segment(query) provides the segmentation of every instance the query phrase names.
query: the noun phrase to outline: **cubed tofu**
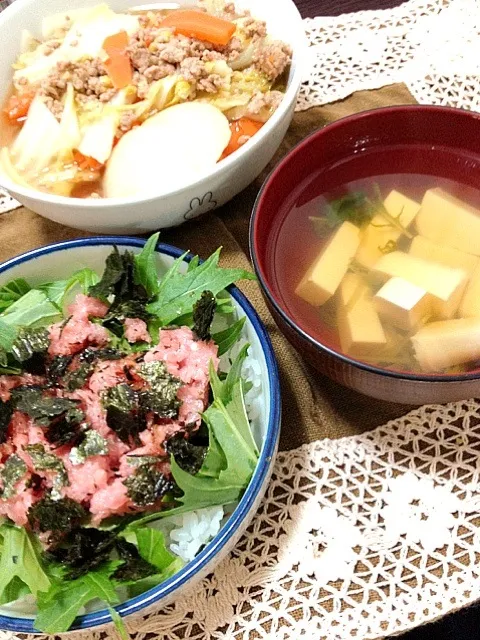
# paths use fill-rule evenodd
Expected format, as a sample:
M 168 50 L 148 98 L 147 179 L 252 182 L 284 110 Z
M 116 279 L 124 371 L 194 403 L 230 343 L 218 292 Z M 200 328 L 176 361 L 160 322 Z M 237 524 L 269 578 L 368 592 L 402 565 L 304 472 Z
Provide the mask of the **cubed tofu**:
M 376 309 L 382 319 L 401 329 L 410 331 L 418 327 L 432 312 L 432 295 L 420 287 L 402 278 L 397 277 L 393 277 L 384 284 L 374 297 L 374 301 Z
M 472 273 L 466 288 L 458 310 L 458 316 L 467 318 L 480 316 L 480 262 Z
M 416 236 L 412 241 L 409 253 L 414 256 L 437 262 L 450 267 L 463 269 L 467 274 L 469 279 L 457 313 L 460 317 L 473 317 L 480 316 L 480 258 L 447 246 L 438 244 L 422 236 Z
M 412 240 L 409 252 L 413 256 L 439 263 L 449 267 L 461 269 L 465 271 L 469 277 L 480 263 L 480 259 L 476 256 L 464 252 L 444 244 L 438 244 L 423 236 L 418 235 Z
M 385 280 L 391 277 L 400 277 L 423 289 L 432 295 L 432 313 L 442 319 L 452 318 L 458 309 L 467 281 L 467 274 L 462 269 L 455 269 L 433 262 L 421 259 L 404 252 L 396 251 L 382 256 L 374 266 L 373 273 Z
M 440 244 L 444 244 L 473 255 L 480 256 L 480 211 L 468 204 L 463 202 L 440 188 L 427 190 L 423 198 L 420 210 L 416 218 L 416 226 L 420 235 Z
M 296 288 L 295 293 L 313 306 L 320 306 L 327 302 L 336 291 L 346 273 L 350 263 L 356 252 L 360 241 L 360 229 L 349 222 L 344 222 L 335 233 L 322 252 L 309 269 Z
M 411 339 L 416 359 L 423 370 L 427 372 L 434 372 L 443 370 L 454 366 L 471 362 L 480 358 L 480 318 L 462 318 L 430 323 L 421 328 Z
M 337 316 L 341 348 L 344 353 L 353 357 L 360 357 L 374 354 L 380 348 L 386 345 L 387 339 L 374 304 L 372 294 L 365 282 L 357 274 L 347 273 L 339 288 Z
M 366 227 L 362 234 L 361 242 L 355 257 L 358 262 L 367 268 L 371 268 L 377 260 L 381 257 L 382 253 L 381 248 L 386 246 L 390 242 L 396 242 L 401 235 L 401 231 L 395 227 L 391 226 L 385 218 L 380 214 L 376 214 L 372 219 L 371 223 Z M 383 203 L 387 211 L 392 217 L 397 218 L 400 224 L 406 228 L 413 222 L 420 208 L 420 204 L 397 191 L 393 189 Z

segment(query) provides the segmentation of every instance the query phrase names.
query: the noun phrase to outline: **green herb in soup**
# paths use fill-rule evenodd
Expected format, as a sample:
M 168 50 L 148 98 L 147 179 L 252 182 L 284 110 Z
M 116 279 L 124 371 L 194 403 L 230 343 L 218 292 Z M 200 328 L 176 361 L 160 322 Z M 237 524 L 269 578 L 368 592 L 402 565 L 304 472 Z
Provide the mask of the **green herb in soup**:
M 418 201 L 395 189 L 382 199 L 378 185 L 373 185 L 372 193 L 355 191 L 328 203 L 320 215 L 309 216 L 313 231 L 324 240 L 324 245 L 295 286 L 295 294 L 313 307 L 318 308 L 318 322 L 332 325 L 342 351 L 346 354 L 374 365 L 406 371 L 431 373 L 467 371 L 480 357 L 480 210 L 441 188 L 428 188 Z

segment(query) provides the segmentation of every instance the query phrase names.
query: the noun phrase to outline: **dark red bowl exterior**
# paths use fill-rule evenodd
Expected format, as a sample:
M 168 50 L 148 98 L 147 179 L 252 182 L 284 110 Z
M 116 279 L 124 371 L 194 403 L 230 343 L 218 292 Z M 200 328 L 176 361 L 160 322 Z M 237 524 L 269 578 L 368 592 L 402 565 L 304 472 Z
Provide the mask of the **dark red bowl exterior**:
M 389 371 L 354 360 L 316 340 L 299 326 L 284 307 L 272 274 L 272 245 L 275 241 L 275 224 L 293 204 L 305 185 L 316 175 L 322 181 L 322 169 L 338 165 L 338 176 L 332 184 L 332 172 L 328 171 L 328 182 L 325 191 L 357 179 L 381 173 L 428 173 L 455 180 L 480 188 L 480 115 L 457 109 L 428 106 L 403 106 L 385 108 L 361 113 L 340 120 L 312 134 L 296 146 L 277 166 L 263 185 L 255 204 L 250 227 L 250 248 L 252 260 L 267 304 L 279 328 L 298 351 L 311 365 L 337 382 L 372 397 L 398 403 L 413 404 L 442 403 L 480 396 L 480 371 L 454 375 L 416 375 Z M 348 168 L 352 165 L 344 161 L 356 157 L 355 174 Z M 414 166 L 410 166 L 408 148 L 417 149 L 411 156 Z

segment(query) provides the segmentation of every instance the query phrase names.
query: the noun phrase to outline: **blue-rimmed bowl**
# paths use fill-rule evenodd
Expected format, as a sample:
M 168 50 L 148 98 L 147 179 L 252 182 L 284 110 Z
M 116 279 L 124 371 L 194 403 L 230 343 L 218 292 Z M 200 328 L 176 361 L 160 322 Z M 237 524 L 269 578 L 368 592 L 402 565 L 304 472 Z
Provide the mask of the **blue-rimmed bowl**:
M 258 374 L 261 379 L 261 393 L 257 402 L 258 415 L 252 423 L 254 434 L 260 449 L 259 462 L 249 485 L 238 505 L 215 538 L 190 562 L 168 580 L 139 596 L 128 600 L 115 608 L 122 617 L 147 613 L 171 602 L 185 588 L 208 574 L 233 547 L 247 527 L 259 504 L 269 481 L 278 444 L 281 411 L 278 370 L 270 339 L 256 312 L 247 299 L 235 286 L 231 286 L 228 290 L 239 317 L 246 316 L 245 330 L 250 346 L 250 355 L 258 364 Z M 57 243 L 25 253 L 0 265 L 0 286 L 15 278 L 21 277 L 34 284 L 67 277 L 80 268 L 89 267 L 101 272 L 114 244 L 121 248 L 139 252 L 145 243 L 142 239 L 123 237 L 94 237 Z M 34 615 L 27 605 L 0 606 L 0 629 L 21 633 L 38 633 L 33 626 Z M 97 628 L 111 621 L 109 611 L 101 609 L 75 618 L 71 631 Z M 159 271 L 166 270 L 174 259 L 182 255 L 182 251 L 170 245 L 160 243 L 157 247 Z M 185 259 L 185 269 L 189 260 L 188 255 Z

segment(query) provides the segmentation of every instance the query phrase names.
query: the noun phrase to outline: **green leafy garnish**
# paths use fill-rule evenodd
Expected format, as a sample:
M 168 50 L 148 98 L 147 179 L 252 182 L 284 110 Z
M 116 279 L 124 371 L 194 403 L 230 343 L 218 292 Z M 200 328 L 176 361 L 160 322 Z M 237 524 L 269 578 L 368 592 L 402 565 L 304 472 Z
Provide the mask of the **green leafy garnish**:
M 17 527 L 9 523 L 5 523 L 0 526 L 0 536 L 2 540 L 0 563 L 0 602 L 10 601 L 11 592 L 26 591 L 26 589 L 38 597 L 39 592 L 46 591 L 50 588 L 51 582 L 44 569 L 40 557 L 40 553 L 33 537 L 26 529 Z
M 135 270 L 134 275 L 136 283 L 142 285 L 149 297 L 153 297 L 158 293 L 159 287 L 159 279 L 155 259 L 156 251 L 155 251 L 159 238 L 159 233 L 156 233 L 150 237 L 140 253 L 135 256 Z
M 326 222 L 330 227 L 334 227 L 346 221 L 348 221 L 355 225 L 360 226 L 370 221 L 372 217 L 376 212 L 376 208 L 364 192 L 353 192 L 329 202 L 326 208 Z M 317 222 L 314 217 L 313 222 Z
M 30 291 L 31 287 L 22 277 L 17 279 L 13 280 L 0 288 L 0 312 L 4 312 L 9 307 L 23 296 Z
M 323 237 L 326 231 L 347 221 L 360 227 L 365 224 L 370 223 L 374 215 L 378 214 L 385 219 L 386 224 L 379 225 L 375 224 L 372 226 L 393 227 L 398 229 L 400 233 L 411 239 L 413 236 L 402 224 L 400 220 L 402 212 L 397 216 L 392 216 L 387 210 L 384 204 L 380 189 L 377 183 L 373 184 L 374 197 L 369 197 L 365 192 L 356 192 L 348 193 L 340 198 L 329 202 L 326 207 L 326 213 L 324 217 L 310 216 L 309 218 L 318 234 Z
M 70 581 L 64 581 L 52 584 L 51 588 L 45 593 L 41 593 L 37 595 L 38 613 L 35 622 L 35 628 L 39 631 L 50 634 L 60 633 L 69 629 L 82 607 L 92 600 L 97 598 L 109 604 L 119 604 L 119 598 L 110 577 L 114 572 L 119 563 L 113 562 L 97 571 L 90 572 L 80 578 Z
M 246 320 L 246 316 L 238 320 L 226 329 L 212 335 L 212 339 L 218 345 L 218 357 L 228 352 L 233 345 L 238 341 L 242 333 Z
M 40 290 L 32 289 L 12 304 L 1 314 L 0 319 L 4 322 L 12 327 L 25 327 L 46 326 L 59 319 L 60 315 L 59 309 L 51 302 L 45 293 Z
M 27 467 L 24 461 L 17 455 L 13 454 L 8 457 L 0 472 L 0 476 L 3 488 L 0 492 L 0 497 L 4 499 L 10 499 L 16 492 L 16 484 L 24 477 L 27 472 Z
M 67 294 L 76 287 L 80 287 L 82 293 L 87 294 L 90 287 L 94 286 L 99 280 L 98 274 L 90 268 L 85 268 L 76 272 L 69 278 L 65 280 L 60 280 L 47 283 L 41 285 L 37 288 L 44 292 L 50 301 L 55 304 L 61 311 Z
M 221 249 L 219 249 L 201 264 L 197 263 L 184 274 L 180 273 L 180 268 L 183 262 L 183 257 L 178 258 L 160 281 L 159 290 L 155 298 L 147 307 L 147 311 L 156 316 L 161 326 L 165 326 L 175 321 L 184 314 L 191 312 L 194 305 L 199 299 L 204 291 L 210 291 L 215 296 L 221 291 L 234 282 L 240 279 L 256 279 L 253 274 L 242 269 L 234 269 L 220 268 L 218 264 Z

